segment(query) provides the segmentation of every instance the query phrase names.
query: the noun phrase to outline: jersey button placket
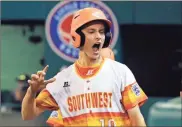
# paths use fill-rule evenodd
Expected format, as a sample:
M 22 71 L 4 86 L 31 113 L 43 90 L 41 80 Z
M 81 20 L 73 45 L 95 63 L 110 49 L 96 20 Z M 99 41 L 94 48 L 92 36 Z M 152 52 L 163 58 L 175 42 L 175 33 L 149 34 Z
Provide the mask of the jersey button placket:
M 88 79 L 86 79 L 85 92 L 86 93 L 90 93 L 90 89 L 91 85 L 90 87 L 91 83 L 90 85 L 90 80 Z M 89 118 L 88 120 L 89 115 L 88 114 L 90 113 L 90 109 L 86 108 L 87 116 L 86 115 L 87 121 L 87 126 L 88 124 L 89 120 L 88 122 Z
M 87 91 L 90 91 L 91 89 L 90 80 L 85 81 L 87 82 Z
M 84 95 L 88 94 L 87 93 L 87 81 L 86 83 L 87 79 L 86 78 L 86 81 L 84 81 Z M 87 106 L 85 109 L 86 117 L 86 121 L 88 127 L 88 125 L 87 112 Z M 85 100 L 85 107 L 86 105 L 86 98 Z

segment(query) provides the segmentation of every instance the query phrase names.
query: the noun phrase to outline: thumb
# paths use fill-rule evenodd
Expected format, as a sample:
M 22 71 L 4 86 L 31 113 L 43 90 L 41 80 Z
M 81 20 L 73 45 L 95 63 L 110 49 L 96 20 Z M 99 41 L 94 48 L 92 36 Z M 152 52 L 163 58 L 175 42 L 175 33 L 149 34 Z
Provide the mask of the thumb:
M 44 83 L 46 85 L 55 81 L 56 81 L 56 78 L 52 78 L 48 80 L 45 80 Z

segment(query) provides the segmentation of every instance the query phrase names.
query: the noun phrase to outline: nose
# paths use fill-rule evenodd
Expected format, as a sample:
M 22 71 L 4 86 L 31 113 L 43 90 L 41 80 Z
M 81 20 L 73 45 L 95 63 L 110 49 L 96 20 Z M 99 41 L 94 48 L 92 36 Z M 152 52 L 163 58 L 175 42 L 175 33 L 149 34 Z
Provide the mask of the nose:
M 95 38 L 98 40 L 102 39 L 101 38 L 101 34 L 98 32 L 96 32 Z

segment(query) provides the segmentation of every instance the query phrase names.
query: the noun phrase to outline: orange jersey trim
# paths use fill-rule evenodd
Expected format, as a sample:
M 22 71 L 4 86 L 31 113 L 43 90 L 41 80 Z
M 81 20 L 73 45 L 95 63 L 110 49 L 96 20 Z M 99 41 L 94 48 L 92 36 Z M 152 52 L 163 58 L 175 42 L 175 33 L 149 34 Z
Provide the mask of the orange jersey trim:
M 74 66 L 75 64 L 75 71 L 78 76 L 84 79 L 90 78 L 94 76 L 99 72 L 103 65 L 105 61 L 104 57 L 101 63 L 102 64 L 98 64 L 88 67 L 84 67 L 79 64 L 77 60 L 77 62 L 75 62 Z M 92 70 L 92 73 L 89 75 L 87 75 L 87 74 L 89 70 Z
M 57 126 L 61 127 L 59 126 L 64 126 L 61 112 L 59 111 L 61 110 L 55 110 L 57 111 L 53 111 L 46 122 L 48 124 L 53 127 L 56 126 L 57 127 Z
M 102 116 L 107 117 L 122 117 L 122 119 L 128 119 L 129 118 L 127 114 L 123 113 L 119 113 L 118 111 L 118 113 L 112 112 L 99 112 L 95 113 L 89 113 L 76 116 L 72 117 L 68 117 L 64 118 L 65 123 L 66 122 L 71 121 L 75 121 L 79 120 L 84 119 L 87 117 L 104 117 Z
M 62 123 L 57 120 L 55 119 L 57 118 L 49 118 L 46 122 L 49 126 L 54 127 L 64 127 L 63 123 Z
M 128 115 L 126 113 L 112 112 L 99 112 L 97 113 L 91 113 L 83 114 L 78 116 L 72 117 L 68 117 L 63 119 L 65 127 L 66 126 L 100 126 L 102 125 L 100 120 L 108 121 L 106 123 L 104 121 L 104 126 L 109 126 L 108 123 L 109 120 L 113 120 L 116 126 L 131 126 L 131 122 Z

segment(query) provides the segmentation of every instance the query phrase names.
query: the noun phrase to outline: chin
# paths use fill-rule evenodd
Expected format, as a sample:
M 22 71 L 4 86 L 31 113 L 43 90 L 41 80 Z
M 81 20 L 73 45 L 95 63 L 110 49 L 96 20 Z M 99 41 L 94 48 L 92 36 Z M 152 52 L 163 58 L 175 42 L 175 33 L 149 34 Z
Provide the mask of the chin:
M 92 56 L 91 58 L 92 60 L 96 60 L 99 59 L 99 55 L 97 56 Z

